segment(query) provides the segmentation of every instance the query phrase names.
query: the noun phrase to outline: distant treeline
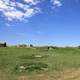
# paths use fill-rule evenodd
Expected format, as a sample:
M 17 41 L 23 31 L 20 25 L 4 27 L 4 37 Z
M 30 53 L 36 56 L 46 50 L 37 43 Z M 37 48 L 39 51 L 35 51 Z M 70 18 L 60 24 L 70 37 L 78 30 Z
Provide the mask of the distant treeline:
M 7 43 L 5 41 L 4 43 L 0 43 L 0 47 L 7 47 Z
M 23 47 L 32 48 L 32 47 L 40 50 L 40 49 L 43 50 L 55 49 L 62 48 L 79 48 L 80 50 L 80 46 L 74 47 L 70 47 L 68 46 L 64 47 L 52 46 L 35 46 L 32 44 L 27 44 L 29 45 L 25 44 L 23 44 L 13 45 L 15 46 L 11 45 L 9 46 L 9 44 L 8 46 L 6 42 L 3 43 L 0 43 L 0 47 Z

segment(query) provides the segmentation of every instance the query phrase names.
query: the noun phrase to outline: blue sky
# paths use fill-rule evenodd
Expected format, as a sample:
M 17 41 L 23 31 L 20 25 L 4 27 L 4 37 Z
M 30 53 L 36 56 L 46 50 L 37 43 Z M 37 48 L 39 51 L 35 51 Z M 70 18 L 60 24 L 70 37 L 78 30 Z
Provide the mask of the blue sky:
M 13 10 L 11 9 L 9 10 L 5 8 L 0 6 L 0 42 L 6 42 L 10 44 L 30 44 L 30 43 L 34 45 L 49 45 L 66 46 L 75 46 L 80 44 L 80 1 L 78 0 L 46 0 L 36 0 L 36 2 L 33 0 L 24 0 L 26 1 L 20 0 L 8 0 L 6 1 L 8 2 L 2 4 L 6 5 L 6 3 L 11 7 L 8 8 L 14 8 L 13 3 L 21 3 L 23 5 L 23 4 L 29 8 L 25 8 L 26 10 L 23 9 L 23 7 L 21 9 L 19 5 L 14 5 L 17 7 L 16 10 L 14 9 Z M 17 14 L 18 13 L 17 10 L 19 11 L 23 11 L 22 10 L 26 12 L 26 16 L 24 12 Z M 11 10 L 11 11 L 15 11 L 17 12 L 16 14 L 13 12 L 8 12 Z M 5 2 L 5 0 L 0 0 L 1 1 L 3 1 Z M 8 4 L 9 2 L 13 2 L 11 3 L 9 4 Z M 30 1 L 34 1 L 35 2 L 30 2 Z M 25 11 L 28 10 L 29 12 Z M 1 6 L 1 2 L 0 3 Z M 20 14 L 22 15 L 19 15 Z

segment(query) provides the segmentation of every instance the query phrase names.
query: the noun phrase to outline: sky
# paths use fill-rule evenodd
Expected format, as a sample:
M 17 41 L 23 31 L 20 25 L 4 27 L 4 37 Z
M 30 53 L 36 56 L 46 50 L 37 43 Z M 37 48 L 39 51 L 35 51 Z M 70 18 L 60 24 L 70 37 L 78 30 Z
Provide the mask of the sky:
M 42 45 L 47 45 L 64 46 L 75 46 L 80 45 L 80 0 L 0 0 L 0 42 L 7 42 L 9 44 L 25 44 Z

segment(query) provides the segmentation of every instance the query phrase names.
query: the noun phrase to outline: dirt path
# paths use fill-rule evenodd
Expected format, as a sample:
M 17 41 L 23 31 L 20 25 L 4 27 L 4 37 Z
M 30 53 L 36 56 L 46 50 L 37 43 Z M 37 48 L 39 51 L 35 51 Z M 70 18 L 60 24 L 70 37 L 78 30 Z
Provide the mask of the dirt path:
M 20 80 L 80 80 L 80 69 L 66 69 L 68 70 L 63 70 L 65 71 L 61 72 L 61 74 L 56 75 L 58 74 L 53 75 L 53 74 L 48 75 L 44 74 L 39 75 L 29 78 L 25 76 L 22 76 L 21 78 L 21 76 L 17 79 Z M 54 77 L 55 75 L 55 79 Z
M 63 80 L 80 80 L 80 69 L 74 69 L 70 70 L 67 70 L 63 71 L 63 75 L 62 76 Z
M 46 73 L 48 74 L 45 73 L 43 74 L 31 75 L 33 76 L 26 75 L 16 76 L 16 79 L 14 80 L 80 80 L 80 68 L 76 69 L 67 69 L 61 72 L 57 72 L 53 73 L 54 72 L 50 73 Z M 4 74 L 4 72 L 0 72 L 0 80 L 13 80 L 15 79 L 11 78 L 11 76 L 7 74 Z

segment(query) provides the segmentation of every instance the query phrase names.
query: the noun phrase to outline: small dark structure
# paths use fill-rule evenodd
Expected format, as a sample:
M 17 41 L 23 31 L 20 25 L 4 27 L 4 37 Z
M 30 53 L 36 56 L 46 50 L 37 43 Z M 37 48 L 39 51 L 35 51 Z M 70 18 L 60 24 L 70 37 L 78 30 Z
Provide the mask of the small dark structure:
M 7 47 L 6 41 L 5 43 L 0 43 L 0 47 Z

